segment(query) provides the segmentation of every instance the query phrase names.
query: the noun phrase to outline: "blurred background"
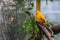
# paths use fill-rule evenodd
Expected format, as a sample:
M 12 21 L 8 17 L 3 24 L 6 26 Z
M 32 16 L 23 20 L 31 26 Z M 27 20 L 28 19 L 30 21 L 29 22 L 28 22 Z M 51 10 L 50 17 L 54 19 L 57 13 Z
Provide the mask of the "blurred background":
M 10 6 L 8 7 L 8 5 L 10 5 L 10 4 L 14 4 L 14 2 L 12 0 L 0 0 L 0 40 L 12 40 L 8 36 L 11 36 L 7 33 L 8 31 L 7 30 L 9 30 L 10 31 L 10 26 L 12 26 L 12 28 L 18 25 L 14 25 L 14 23 L 13 24 L 11 24 L 12 21 L 10 20 L 14 18 L 11 18 L 10 18 L 15 16 L 18 15 L 19 18 L 19 13 L 22 13 L 21 9 L 20 12 L 19 12 L 19 10 L 18 10 L 18 13 L 16 14 L 16 11 L 15 8 L 13 8 L 14 7 L 14 5 L 12 5 L 13 7 L 12 8 Z M 41 1 L 41 11 L 45 16 L 47 20 L 48 20 L 54 23 L 54 24 L 60 24 L 60 0 L 55 0 L 52 2 L 51 1 L 48 1 L 48 4 L 46 5 L 46 1 L 44 0 Z M 20 15 L 20 19 L 18 19 L 18 22 L 21 22 L 21 23 L 19 23 L 20 26 L 22 26 L 23 22 L 26 20 L 27 17 L 29 18 L 26 14 L 22 14 L 22 15 Z M 28 40 L 25 38 L 25 35 L 26 35 L 25 31 L 24 32 L 22 27 L 20 27 L 20 36 L 19 36 L 20 37 L 20 40 Z M 31 11 L 35 15 L 36 15 L 36 0 L 33 1 L 34 4 L 33 9 Z M 55 40 L 60 40 L 60 34 L 55 35 Z M 26 37 L 28 37 L 29 34 Z M 8 25 L 7 23 L 9 23 Z M 14 25 L 14 26 L 12 26 L 12 25 Z M 12 32 L 15 33 L 13 31 Z M 9 26 L 9 29 L 8 26 Z M 12 36 L 13 34 L 11 35 Z M 9 14 L 9 13 L 11 13 Z M 28 3 L 28 2 L 27 2 Z M 24 8 L 24 7 L 23 7 Z M 10 15 L 10 16 L 9 15 Z M 11 18 L 11 19 L 10 19 Z M 17 24 L 17 23 L 16 24 Z M 11 24 L 11 25 L 10 24 Z M 8 34 L 8 35 L 7 34 Z M 7 36 L 6 36 L 7 35 Z M 6 38 L 5 37 L 6 37 Z M 24 38 L 25 38 L 25 39 Z

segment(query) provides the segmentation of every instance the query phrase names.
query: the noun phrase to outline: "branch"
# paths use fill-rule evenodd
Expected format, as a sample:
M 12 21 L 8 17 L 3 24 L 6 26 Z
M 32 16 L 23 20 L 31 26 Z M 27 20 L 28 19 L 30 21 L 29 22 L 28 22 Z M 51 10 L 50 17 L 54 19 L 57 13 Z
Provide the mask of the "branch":
M 41 27 L 41 30 L 47 38 L 49 40 L 54 40 L 51 34 L 52 33 L 49 33 L 48 29 L 44 26 L 40 25 L 37 21 L 37 24 L 40 30 Z
M 55 34 L 56 34 L 60 33 L 60 24 L 56 24 L 58 25 L 53 25 L 55 26 L 51 28 L 54 33 Z

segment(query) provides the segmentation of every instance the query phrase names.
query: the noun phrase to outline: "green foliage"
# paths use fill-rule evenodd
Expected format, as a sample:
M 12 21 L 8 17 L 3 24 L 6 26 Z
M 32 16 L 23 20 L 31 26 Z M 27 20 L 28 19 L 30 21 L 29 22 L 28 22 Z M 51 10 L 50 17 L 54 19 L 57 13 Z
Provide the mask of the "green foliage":
M 30 7 L 32 8 L 28 8 L 28 10 L 32 10 L 34 8 Z
M 30 18 L 26 20 L 24 25 L 23 26 L 24 29 L 26 29 L 26 32 L 32 34 L 33 38 L 34 39 L 38 37 L 38 36 L 42 37 L 43 36 L 41 32 L 41 30 L 39 30 L 39 28 L 37 26 L 35 18 L 34 17 L 32 21 Z
M 46 24 L 47 26 L 51 28 L 52 27 L 55 25 L 51 22 L 50 23 L 47 19 Z
M 18 4 L 22 4 L 26 1 L 22 0 L 13 0 L 16 1 Z
M 23 26 L 23 27 L 26 31 L 26 32 L 31 34 L 34 35 L 33 38 L 37 38 L 38 36 L 43 38 L 43 32 L 40 30 L 39 29 L 36 23 L 35 17 L 32 21 L 30 18 L 26 20 Z M 46 21 L 46 23 L 48 27 L 52 27 L 53 25 L 53 23 L 48 21 Z
M 18 10 L 20 8 L 24 9 L 24 10 L 27 9 L 27 10 L 32 10 L 33 9 L 34 3 L 32 2 L 32 0 L 14 0 L 15 3 L 15 2 L 17 7 L 18 7 Z M 27 6 L 27 8 L 24 7 Z M 27 2 L 27 1 L 29 1 Z M 29 2 L 29 3 L 28 3 Z

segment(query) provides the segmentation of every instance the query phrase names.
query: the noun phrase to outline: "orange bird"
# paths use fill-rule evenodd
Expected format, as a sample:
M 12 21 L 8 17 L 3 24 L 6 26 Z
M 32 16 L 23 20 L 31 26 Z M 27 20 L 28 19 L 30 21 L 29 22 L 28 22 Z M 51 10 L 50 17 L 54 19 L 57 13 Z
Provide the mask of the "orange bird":
M 45 17 L 41 12 L 37 10 L 36 19 L 38 22 L 42 24 L 42 23 L 46 23 Z

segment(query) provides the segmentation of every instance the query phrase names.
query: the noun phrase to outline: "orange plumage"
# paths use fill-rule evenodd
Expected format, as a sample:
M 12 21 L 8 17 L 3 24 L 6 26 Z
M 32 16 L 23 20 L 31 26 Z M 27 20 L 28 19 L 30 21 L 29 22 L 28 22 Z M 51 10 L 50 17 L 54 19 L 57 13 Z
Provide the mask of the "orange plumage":
M 37 11 L 36 18 L 40 23 L 45 23 L 45 16 L 39 11 Z

